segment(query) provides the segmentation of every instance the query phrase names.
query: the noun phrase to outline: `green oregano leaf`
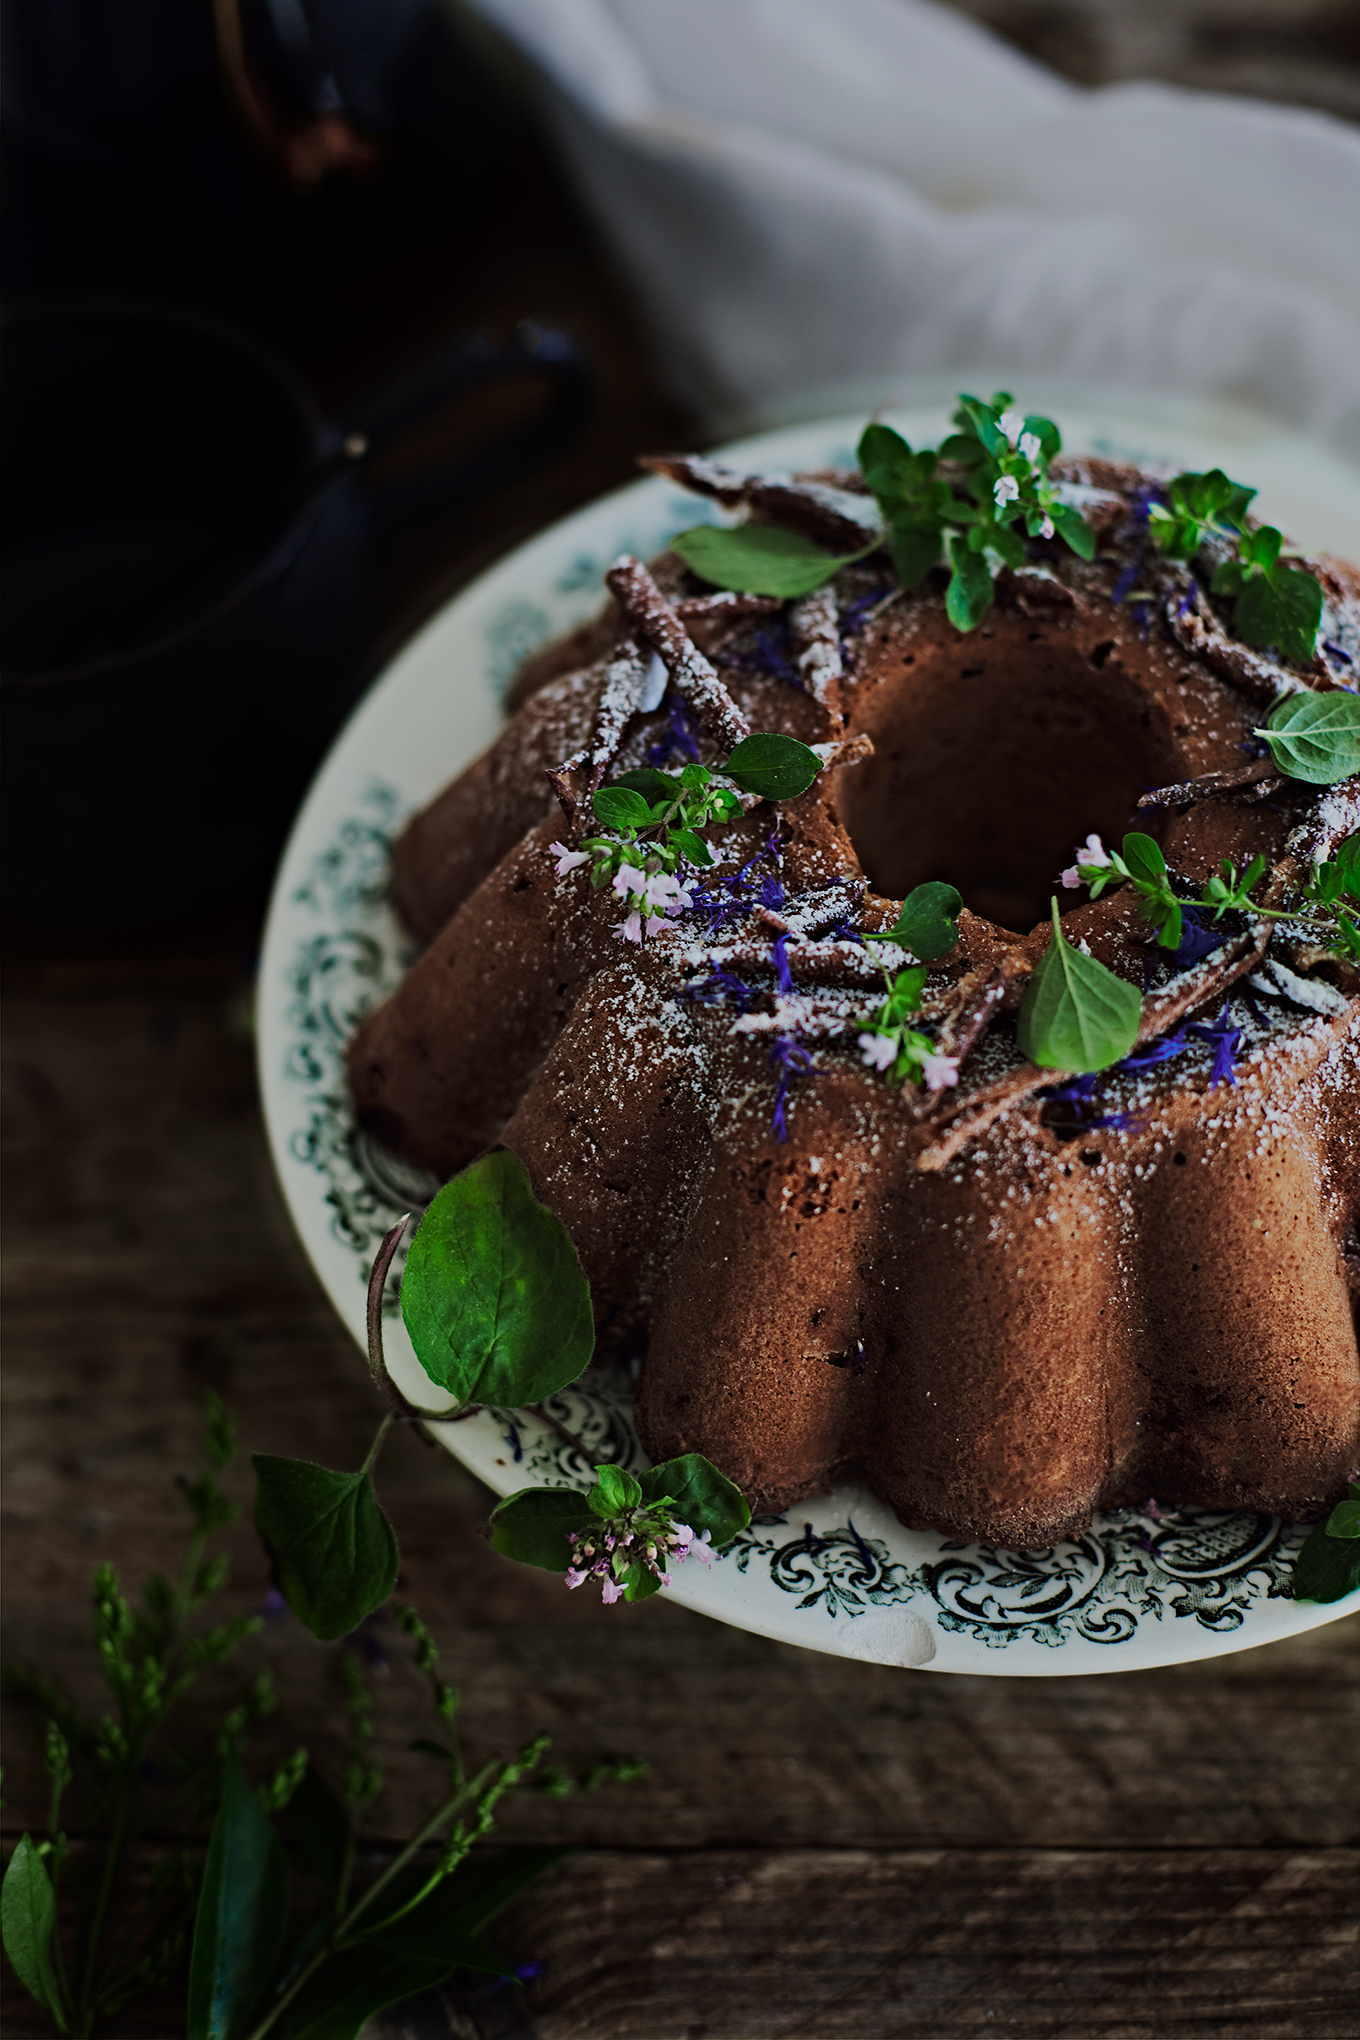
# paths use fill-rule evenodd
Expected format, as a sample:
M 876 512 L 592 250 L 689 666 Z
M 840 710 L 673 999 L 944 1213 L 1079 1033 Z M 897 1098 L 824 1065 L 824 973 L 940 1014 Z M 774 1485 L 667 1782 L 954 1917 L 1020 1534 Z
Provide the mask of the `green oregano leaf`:
M 393 1529 L 374 1494 L 367 1467 L 355 1473 L 335 1472 L 307 1462 L 261 1454 L 251 1455 L 257 1481 L 254 1521 L 274 1560 L 280 1589 L 292 1610 L 319 1639 L 330 1642 L 346 1634 L 389 1598 L 397 1583 L 398 1551 Z
M 725 774 L 744 790 L 775 802 L 796 798 L 809 789 L 822 769 L 822 762 L 810 747 L 791 737 L 772 733 L 755 733 L 739 742 L 722 768 Z
M 586 1495 L 574 1489 L 525 1488 L 506 1497 L 497 1504 L 491 1515 L 488 1536 L 492 1547 L 507 1558 L 563 1574 L 571 1561 L 570 1535 L 585 1529 L 593 1515 Z
M 1342 841 L 1332 862 L 1337 870 L 1339 891 L 1360 901 L 1360 831 Z
M 238 2040 L 271 1977 L 282 1949 L 287 1923 L 287 1867 L 281 1843 L 233 1748 L 226 1757 L 221 1803 L 208 1852 L 192 1944 L 186 2023 L 188 2040 Z
M 940 522 L 905 518 L 892 520 L 890 527 L 894 568 L 903 587 L 909 590 L 919 586 L 926 576 L 941 560 L 943 548 L 943 528 Z
M 1076 554 L 1084 560 L 1089 561 L 1094 557 L 1096 539 L 1094 531 L 1078 511 L 1070 505 L 1053 504 L 1049 512 L 1056 532 Z
M 705 840 L 687 829 L 672 829 L 670 836 L 670 846 L 697 867 L 704 868 L 715 863 L 713 852 Z
M 1255 573 L 1246 579 L 1233 608 L 1233 629 L 1237 636 L 1255 647 L 1274 647 L 1285 657 L 1303 665 L 1313 660 L 1323 603 L 1322 587 L 1312 575 L 1295 567 L 1275 567 L 1268 571 Z
M 0 1934 L 6 1954 L 27 1991 L 49 2014 L 63 2034 L 69 2032 L 51 1957 L 56 1926 L 56 1900 L 45 1863 L 28 1834 L 24 1834 L 10 1859 L 0 1891 Z
M 921 962 L 931 962 L 953 949 L 958 941 L 957 917 L 962 908 L 962 896 L 956 888 L 943 882 L 931 881 L 916 887 L 904 902 L 898 917 L 892 928 L 870 936 L 869 940 L 890 941 L 907 950 Z
M 632 790 L 642 796 L 646 801 L 672 803 L 676 797 L 677 782 L 674 776 L 654 767 L 642 767 L 622 774 L 612 783 L 612 787 Z
M 1266 524 L 1251 532 L 1242 533 L 1238 541 L 1239 558 L 1244 567 L 1262 569 L 1268 572 L 1276 566 L 1283 543 L 1283 535 L 1278 528 Z
M 605 1520 L 628 1509 L 636 1508 L 642 1500 L 642 1489 L 637 1480 L 624 1469 L 610 1464 L 605 1464 L 597 1469 L 597 1482 L 589 1497 L 591 1512 Z
M 634 830 L 651 826 L 653 818 L 650 803 L 641 793 L 622 784 L 599 788 L 593 796 L 592 805 L 595 816 L 604 827 L 614 830 Z
M 700 525 L 679 534 L 670 541 L 670 546 L 700 578 L 725 589 L 786 599 L 799 597 L 820 588 L 842 568 L 863 557 L 882 541 L 878 538 L 846 555 L 830 555 L 802 534 L 780 526 L 750 524 L 731 527 Z
M 1033 434 L 1039 439 L 1043 458 L 1046 463 L 1051 462 L 1061 451 L 1062 443 L 1060 430 L 1053 421 L 1039 414 L 1027 414 L 1024 421 L 1025 432 Z
M 971 551 L 965 538 L 951 534 L 947 540 L 947 550 L 952 572 L 946 592 L 946 609 L 950 622 L 961 632 L 966 633 L 977 627 L 986 613 L 992 598 L 992 577 L 990 568 L 982 554 Z
M 935 453 L 915 454 L 905 439 L 894 429 L 875 421 L 864 427 L 857 449 L 857 462 L 864 481 L 876 497 L 898 497 L 912 494 L 933 475 L 936 464 Z
M 1360 1589 L 1360 1484 L 1350 1483 L 1347 1499 L 1336 1506 L 1328 1520 L 1315 1526 L 1295 1560 L 1292 1581 L 1294 1599 L 1330 1603 Z
M 700 1454 L 692 1453 L 661 1463 L 640 1476 L 641 1498 L 649 1505 L 670 1497 L 669 1513 L 675 1521 L 686 1523 L 700 1536 L 708 1530 L 714 1550 L 724 1548 L 750 1521 L 750 1510 L 739 1488 Z
M 1311 784 L 1332 785 L 1360 770 L 1360 697 L 1344 691 L 1321 693 L 1303 690 L 1285 697 L 1270 713 L 1267 726 L 1252 732 L 1266 740 L 1277 768 L 1285 775 Z
M 1166 881 L 1167 869 L 1163 853 L 1156 840 L 1143 832 L 1130 832 L 1124 836 L 1121 848 L 1124 862 L 1132 879 L 1156 886 L 1162 885 Z
M 558 1219 L 535 1199 L 522 1162 L 503 1148 L 485 1155 L 440 1190 L 415 1233 L 402 1279 L 400 1307 L 418 1359 L 429 1377 L 459 1401 L 512 1408 L 534 1403 L 570 1384 L 587 1368 L 595 1343 L 589 1287 L 569 1236 Z
M 1125 1058 L 1136 1044 L 1142 1000 L 1137 988 L 1068 943 L 1062 934 L 1056 898 L 1052 902 L 1053 938 L 1030 979 L 1018 1019 L 1018 1041 L 1023 1054 L 1036 1066 L 1080 1073 L 1098 1072 Z

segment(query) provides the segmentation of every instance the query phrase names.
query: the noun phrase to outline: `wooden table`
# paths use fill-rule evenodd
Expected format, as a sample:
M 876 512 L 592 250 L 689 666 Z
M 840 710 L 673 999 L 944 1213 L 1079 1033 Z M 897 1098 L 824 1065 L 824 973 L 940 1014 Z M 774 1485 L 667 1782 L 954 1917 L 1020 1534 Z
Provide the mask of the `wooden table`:
M 613 1610 L 496 1557 L 476 1534 L 489 1497 L 450 1460 L 403 1433 L 389 1443 L 379 1482 L 403 1543 L 403 1587 L 433 1623 L 463 1698 L 470 1747 L 506 1748 L 543 1727 L 568 1768 L 627 1753 L 650 1761 L 645 1782 L 584 1797 L 513 1804 L 503 1838 L 569 1843 L 579 1851 L 504 1918 L 500 1945 L 546 1966 L 527 1991 L 493 1990 L 461 2012 L 427 2001 L 387 2019 L 389 2035 L 538 2036 L 538 2040 L 754 2040 L 998 2031 L 1086 2040 L 1198 2040 L 1205 2033 L 1285 2040 L 1348 2040 L 1360 2027 L 1356 1974 L 1360 1615 L 1289 1643 L 1182 1669 L 1077 1679 L 946 1678 L 817 1656 L 721 1627 L 665 1603 Z M 183 1513 L 172 1475 L 194 1463 L 204 1389 L 226 1397 L 247 1447 L 357 1465 L 376 1415 L 364 1368 L 296 1242 L 266 1155 L 252 1064 L 251 989 L 257 925 L 249 916 L 210 929 L 91 942 L 21 935 L 9 947 L 5 1060 L 8 1369 L 4 1442 L 8 1660 L 43 1666 L 98 1706 L 89 1636 L 89 1573 L 107 1555 L 133 1586 L 176 1545 Z M 478 515 L 433 528 L 387 566 L 392 635 L 528 531 L 626 476 L 633 451 L 681 436 L 600 258 L 539 170 L 501 268 L 398 307 L 389 328 L 328 370 L 333 394 L 453 321 L 541 312 L 570 321 L 599 358 L 607 391 L 601 417 L 578 452 Z M 262 1759 L 305 1743 L 332 1773 L 343 1729 L 335 1659 L 289 1617 L 269 1623 L 241 1662 L 272 1667 L 283 1703 L 258 1744 Z M 393 1647 L 377 1700 L 386 1786 L 369 1823 L 375 1847 L 409 1832 L 427 1780 L 407 1741 L 425 1731 L 420 1686 Z M 45 1793 L 33 1723 L 20 1710 L 11 1719 L 4 1831 L 42 1825 Z M 267 1587 L 261 1551 L 244 1521 L 232 1530 L 234 1608 L 258 1607 Z M 123 2023 L 143 2040 L 183 2030 L 173 1999 Z M 207 1678 L 187 1730 L 240 1689 L 233 1671 Z M 7 1983 L 11 2040 L 44 2030 Z

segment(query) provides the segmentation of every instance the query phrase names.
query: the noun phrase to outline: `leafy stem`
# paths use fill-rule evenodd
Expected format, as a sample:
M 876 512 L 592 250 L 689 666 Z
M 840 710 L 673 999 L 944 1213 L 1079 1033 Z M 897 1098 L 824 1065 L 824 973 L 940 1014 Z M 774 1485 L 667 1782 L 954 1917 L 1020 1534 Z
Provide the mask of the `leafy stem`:
M 1062 446 L 1058 427 L 1044 416 L 1016 412 L 1009 392 L 997 392 L 989 404 L 964 394 L 952 421 L 958 429 L 937 450 L 914 451 L 897 432 L 877 422 L 866 428 L 859 445 L 859 464 L 886 526 L 899 579 L 905 588 L 916 587 L 943 558 L 951 570 L 945 598 L 947 617 L 961 633 L 978 627 L 991 604 L 995 569 L 1024 567 L 1028 557 L 1026 541 L 1060 539 L 1086 561 L 1094 556 L 1095 534 L 1050 478 L 1049 465 Z M 961 488 L 939 468 L 943 461 L 962 474 Z
M 1147 525 L 1154 542 L 1168 558 L 1191 562 L 1210 539 L 1231 547 L 1235 556 L 1221 559 L 1210 577 L 1210 593 L 1233 600 L 1233 632 L 1246 643 L 1261 648 L 1273 647 L 1285 657 L 1303 665 L 1313 660 L 1323 604 L 1322 585 L 1307 570 L 1284 563 L 1282 533 L 1270 524 L 1247 529 L 1247 510 L 1257 491 L 1233 482 L 1218 468 L 1202 473 L 1181 473 L 1168 484 L 1165 501 L 1150 504 Z
M 641 942 L 647 921 L 679 913 L 691 905 L 687 873 L 709 869 L 718 861 L 700 830 L 735 820 L 744 810 L 741 793 L 773 801 L 789 800 L 809 790 L 823 766 L 817 752 L 794 738 L 775 733 L 755 733 L 739 742 L 721 768 L 691 762 L 677 772 L 648 767 L 624 774 L 618 781 L 595 792 L 592 805 L 595 818 L 607 833 L 584 838 L 579 851 L 554 843 L 559 878 L 582 864 L 591 864 L 590 884 L 598 889 L 610 883 L 626 908 L 622 932 L 628 940 Z
M 1212 875 L 1198 896 L 1186 897 L 1174 890 L 1160 846 L 1146 833 L 1129 832 L 1117 852 L 1106 851 L 1098 836 L 1091 835 L 1062 879 L 1066 887 L 1086 885 L 1093 900 L 1111 885 L 1127 882 L 1137 895 L 1140 910 L 1155 930 L 1161 946 L 1174 951 L 1182 944 L 1185 909 L 1209 914 L 1218 922 L 1227 911 L 1239 912 L 1260 920 L 1299 922 L 1322 937 L 1338 955 L 1360 961 L 1360 836 L 1351 837 L 1340 847 L 1337 858 L 1316 867 L 1302 908 L 1266 908 L 1250 897 L 1265 872 L 1265 857 L 1257 854 L 1240 874 L 1228 858 L 1223 860 L 1220 874 Z
M 460 1792 L 450 1795 L 421 1826 L 388 1866 L 345 1911 L 327 1940 L 306 1962 L 257 2024 L 250 2029 L 247 2040 L 263 2040 L 303 1988 L 337 1950 L 344 1945 L 355 1923 L 419 1850 L 496 1769 L 498 1760 L 492 1758 Z

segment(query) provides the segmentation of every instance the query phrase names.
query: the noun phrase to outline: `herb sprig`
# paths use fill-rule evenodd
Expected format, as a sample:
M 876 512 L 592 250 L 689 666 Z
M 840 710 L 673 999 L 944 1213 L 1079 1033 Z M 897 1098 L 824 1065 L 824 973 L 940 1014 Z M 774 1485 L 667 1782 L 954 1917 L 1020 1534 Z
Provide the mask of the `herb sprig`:
M 571 1589 L 598 1579 L 604 1602 L 643 1600 L 671 1583 L 667 1566 L 695 1558 L 711 1566 L 713 1549 L 723 1547 L 750 1521 L 750 1512 L 738 1488 L 699 1454 L 689 1454 L 657 1465 L 636 1477 L 613 1464 L 596 1466 L 596 1484 L 583 1495 L 575 1490 L 526 1488 L 503 1499 L 492 1513 L 489 1535 L 493 1547 L 508 1556 L 562 1574 Z
M 436 1641 L 413 1607 L 392 1610 L 430 1695 L 435 1732 L 411 1746 L 438 1761 L 443 1781 L 434 1807 L 376 1877 L 358 1880 L 360 1822 L 383 1782 L 373 1755 L 373 1697 L 359 1651 L 341 1654 L 351 1744 L 335 1791 L 299 1748 L 260 1783 L 247 1776 L 249 1736 L 276 1706 L 269 1674 L 261 1672 L 205 1752 L 167 1745 L 160 1731 L 201 1667 L 224 1661 L 261 1623 L 257 1615 L 200 1629 L 192 1621 L 226 1582 L 226 1558 L 205 1545 L 236 1513 L 220 1485 L 234 1448 L 234 1429 L 216 1397 L 209 1397 L 205 1471 L 181 1484 L 191 1511 L 189 1546 L 176 1583 L 154 1574 L 137 1606 L 128 1600 L 112 1567 L 101 1564 L 94 1578 L 95 1636 L 114 1712 L 91 1719 L 46 1679 L 8 1669 L 7 1684 L 46 1716 L 45 1760 L 52 1790 L 46 1837 L 24 1835 L 9 1859 L 0 1893 L 0 1932 L 19 1979 L 61 2032 L 83 2039 L 147 1991 L 166 1988 L 188 1964 L 186 2040 L 352 2040 L 369 2017 L 392 2003 L 444 1983 L 457 1968 L 508 1978 L 518 1973 L 480 1939 L 486 1922 L 563 1852 L 538 1847 L 472 1855 L 493 1829 L 498 1802 L 510 1790 L 539 1787 L 555 1796 L 641 1775 L 638 1762 L 598 1763 L 579 1782 L 560 1769 L 543 1771 L 546 1735 L 469 1771 L 457 1734 L 458 1693 L 439 1675 Z M 154 1871 L 147 1896 L 110 1950 L 108 1927 L 132 1842 L 169 1819 L 184 1829 L 191 1844 L 211 1824 L 206 1862 L 193 1845 L 168 1851 Z M 84 1860 L 69 1848 L 62 1807 L 73 1784 L 82 1796 L 82 1824 L 105 1838 Z M 315 1592 L 297 1590 L 297 1558 L 286 1522 L 281 1533 L 294 1604 L 317 1633 Z M 327 1511 L 305 1489 L 290 1503 L 304 1546 Z M 290 1895 L 290 1860 L 320 1886 L 323 1906 L 295 1908 Z M 345 1587 L 346 1540 L 341 1522 L 330 1554 L 331 1592 Z M 74 1933 L 62 1933 L 57 1906 L 65 1886 L 75 1898 Z M 159 1774 L 171 1784 L 148 1815 L 144 1802 Z M 372 1584 L 350 1578 L 354 1606 L 372 1599 Z
M 1031 976 L 1018 1017 L 1017 1036 L 1022 1053 L 1038 1067 L 1094 1074 L 1127 1057 L 1137 1041 L 1142 1001 L 1137 988 L 1067 941 L 1061 928 L 1056 897 L 1051 900 L 1052 939 Z
M 811 593 L 848 565 L 887 543 L 902 587 L 912 589 L 938 564 L 951 568 L 945 604 L 951 621 L 962 633 L 975 629 L 991 604 L 995 570 L 1026 565 L 1027 541 L 1060 538 L 1084 560 L 1094 556 L 1095 534 L 1050 478 L 1049 465 L 1062 446 L 1054 421 L 1037 414 L 1020 414 L 1004 390 L 988 402 L 963 394 L 952 421 L 957 428 L 937 450 L 916 450 L 891 427 L 871 422 L 859 440 L 860 472 L 875 498 L 884 527 L 882 536 L 851 553 L 831 555 L 798 533 L 767 525 L 699 526 L 679 534 L 670 544 L 696 574 L 718 587 L 786 599 Z M 962 470 L 962 492 L 940 468 L 942 460 Z
M 1321 585 L 1313 575 L 1282 560 L 1283 537 L 1279 529 L 1269 525 L 1247 530 L 1247 509 L 1258 492 L 1231 480 L 1218 468 L 1202 473 L 1182 473 L 1169 482 L 1166 501 L 1150 503 L 1147 526 L 1155 544 L 1169 558 L 1192 563 L 1210 538 L 1233 545 L 1236 556 L 1219 562 L 1210 580 L 1210 593 L 1233 600 L 1232 624 L 1235 636 L 1256 648 L 1275 648 L 1281 655 L 1302 665 L 1312 662 L 1324 599 Z
M 1160 946 L 1173 951 L 1181 946 L 1186 908 L 1220 921 L 1225 913 L 1236 912 L 1268 920 L 1303 921 L 1335 955 L 1360 960 L 1360 835 L 1352 836 L 1339 847 L 1337 857 L 1316 867 L 1300 908 L 1274 909 L 1263 907 L 1250 896 L 1266 871 L 1266 859 L 1259 854 L 1239 873 L 1230 860 L 1224 858 L 1220 873 L 1211 876 L 1197 897 L 1184 897 L 1174 890 L 1161 847 L 1146 833 L 1128 832 L 1119 851 L 1107 851 L 1096 834 L 1076 854 L 1076 863 L 1062 873 L 1062 883 L 1070 889 L 1085 884 L 1093 901 L 1111 886 L 1127 882 L 1137 894 L 1139 909 L 1155 931 Z
M 1061 449 L 1061 433 L 1050 418 L 1015 411 L 1010 393 L 1002 391 L 988 403 L 964 394 L 952 420 L 958 429 L 935 450 L 914 451 L 894 429 L 874 422 L 862 434 L 858 454 L 861 471 L 876 499 L 889 534 L 896 571 L 904 588 L 916 587 L 943 558 L 952 569 L 945 599 L 948 618 L 961 633 L 976 629 L 990 606 L 997 567 L 1023 568 L 1028 556 L 1025 540 L 1061 538 L 1081 559 L 1093 558 L 1096 536 L 1076 509 L 1063 501 L 1049 474 L 1050 463 Z M 940 461 L 956 463 L 963 471 L 964 496 L 939 471 Z
M 607 833 L 584 838 L 578 851 L 556 841 L 551 847 L 559 876 L 590 863 L 590 884 L 598 889 L 610 884 L 623 902 L 625 917 L 619 932 L 627 941 L 642 942 L 647 921 L 684 912 L 693 902 L 685 881 L 688 871 L 702 872 L 717 863 L 710 844 L 697 832 L 713 824 L 727 824 L 743 813 L 743 803 L 734 788 L 777 803 L 796 797 L 811 788 L 823 766 L 815 751 L 792 737 L 774 733 L 756 733 L 741 740 L 721 767 L 692 762 L 675 772 L 645 766 L 596 791 L 591 805 L 596 819 Z
M 888 997 L 863 1019 L 865 1030 L 857 1039 L 866 1065 L 886 1074 L 887 1080 L 894 1085 L 914 1084 L 934 1092 L 958 1082 L 958 1058 L 937 1053 L 933 1038 L 911 1025 L 920 1008 L 927 973 L 924 967 L 910 967 L 888 981 Z
M 867 935 L 866 940 L 896 944 L 919 962 L 886 979 L 887 998 L 862 1019 L 865 1030 L 857 1040 L 866 1065 L 886 1074 L 888 1082 L 898 1085 L 915 1084 L 933 1092 L 958 1083 L 959 1058 L 937 1052 L 935 1041 L 912 1024 L 920 1010 L 927 974 L 923 966 L 945 955 L 958 944 L 958 918 L 963 898 L 955 887 L 935 880 L 916 887 L 904 902 L 893 927 Z

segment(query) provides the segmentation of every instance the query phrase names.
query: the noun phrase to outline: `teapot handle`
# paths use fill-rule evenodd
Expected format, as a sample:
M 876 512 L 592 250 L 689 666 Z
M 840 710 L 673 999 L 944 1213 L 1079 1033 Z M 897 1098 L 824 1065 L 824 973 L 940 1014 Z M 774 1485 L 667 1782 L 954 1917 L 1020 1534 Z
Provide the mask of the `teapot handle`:
M 586 358 L 567 335 L 525 320 L 502 347 L 479 332 L 464 333 L 385 384 L 349 411 L 340 426 L 350 452 L 368 460 L 384 451 L 450 399 L 504 378 L 530 374 L 547 380 L 547 401 L 536 414 L 470 455 L 369 484 L 369 502 L 380 532 L 417 519 L 447 513 L 527 475 L 573 444 L 594 410 L 596 381 Z

